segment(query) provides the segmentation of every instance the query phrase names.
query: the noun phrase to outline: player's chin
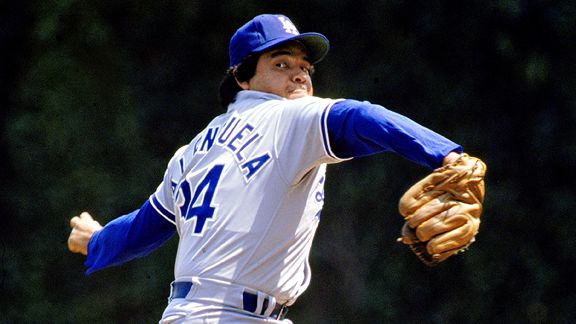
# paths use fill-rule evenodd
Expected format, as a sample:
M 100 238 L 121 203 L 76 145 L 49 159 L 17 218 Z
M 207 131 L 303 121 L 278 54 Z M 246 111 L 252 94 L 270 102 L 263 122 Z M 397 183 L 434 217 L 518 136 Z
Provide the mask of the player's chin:
M 289 91 L 287 96 L 285 97 L 288 99 L 296 99 L 301 98 L 312 95 L 312 92 L 305 89 L 295 89 L 297 90 Z

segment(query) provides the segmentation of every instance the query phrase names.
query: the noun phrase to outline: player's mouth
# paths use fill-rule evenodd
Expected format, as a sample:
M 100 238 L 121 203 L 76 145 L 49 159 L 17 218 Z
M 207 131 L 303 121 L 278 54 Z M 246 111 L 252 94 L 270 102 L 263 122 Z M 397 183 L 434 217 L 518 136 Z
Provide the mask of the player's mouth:
M 304 97 L 309 95 L 308 93 L 308 89 L 306 88 L 297 88 L 288 91 L 290 100 L 291 99 L 294 99 Z

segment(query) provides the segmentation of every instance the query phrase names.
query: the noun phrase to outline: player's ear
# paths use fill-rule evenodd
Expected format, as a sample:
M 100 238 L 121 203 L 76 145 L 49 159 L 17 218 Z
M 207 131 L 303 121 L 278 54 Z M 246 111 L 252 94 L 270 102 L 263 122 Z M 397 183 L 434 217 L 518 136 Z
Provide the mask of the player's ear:
M 235 80 L 239 87 L 243 89 L 244 90 L 249 90 L 250 88 L 249 82 L 247 81 L 239 81 L 235 76 Z
M 234 78 L 239 87 L 244 90 L 249 90 L 250 88 L 249 82 L 247 81 L 240 81 L 237 74 L 237 69 L 235 69 L 232 71 L 232 75 Z

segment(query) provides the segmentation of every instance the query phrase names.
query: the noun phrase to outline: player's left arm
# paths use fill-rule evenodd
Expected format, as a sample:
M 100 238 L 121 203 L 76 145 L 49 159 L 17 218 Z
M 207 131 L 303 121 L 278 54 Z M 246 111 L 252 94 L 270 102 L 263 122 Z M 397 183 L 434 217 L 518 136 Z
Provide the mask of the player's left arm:
M 90 240 L 95 232 L 102 229 L 102 227 L 99 222 L 94 220 L 91 215 L 87 212 L 83 212 L 78 216 L 71 218 L 70 222 L 70 226 L 72 229 L 68 239 L 68 247 L 71 252 L 76 253 L 80 253 L 84 255 L 87 255 L 88 244 Z
M 360 157 L 388 151 L 394 152 L 409 160 L 432 169 L 440 167 L 447 161 L 455 160 L 462 151 L 462 147 L 441 135 L 425 127 L 406 117 L 375 104 L 353 100 L 344 100 L 335 103 L 330 109 L 327 119 L 327 126 L 332 150 L 340 158 Z
M 70 251 L 87 255 L 86 264 L 88 274 L 106 267 L 122 264 L 136 258 L 147 255 L 171 238 L 176 230 L 174 224 L 161 215 L 150 203 L 148 199 L 140 208 L 128 214 L 118 217 L 102 227 L 86 212 L 77 217 L 72 218 L 71 223 L 72 230 L 68 242 Z

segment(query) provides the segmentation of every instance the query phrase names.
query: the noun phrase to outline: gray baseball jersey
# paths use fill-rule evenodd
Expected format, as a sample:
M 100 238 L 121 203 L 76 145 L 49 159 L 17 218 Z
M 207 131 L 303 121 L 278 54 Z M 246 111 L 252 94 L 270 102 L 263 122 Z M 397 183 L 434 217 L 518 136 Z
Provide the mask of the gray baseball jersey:
M 331 152 L 326 129 L 327 114 L 334 100 L 309 97 L 293 100 L 287 100 L 272 94 L 253 91 L 241 91 L 226 113 L 217 117 L 187 145 L 178 150 L 170 162 L 162 183 L 151 198 L 151 203 L 158 212 L 176 225 L 180 237 L 175 266 L 175 280 L 184 280 L 191 277 L 209 278 L 243 285 L 275 296 L 278 302 L 289 304 L 305 290 L 310 280 L 308 257 L 323 205 L 326 163 L 336 163 L 341 161 Z

